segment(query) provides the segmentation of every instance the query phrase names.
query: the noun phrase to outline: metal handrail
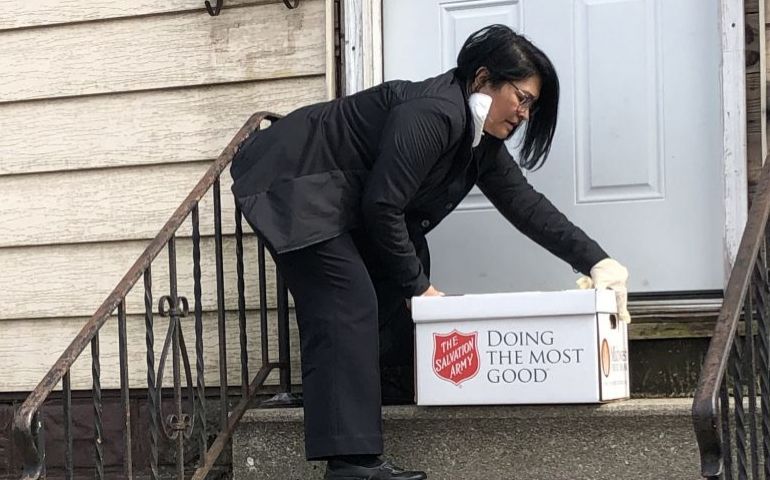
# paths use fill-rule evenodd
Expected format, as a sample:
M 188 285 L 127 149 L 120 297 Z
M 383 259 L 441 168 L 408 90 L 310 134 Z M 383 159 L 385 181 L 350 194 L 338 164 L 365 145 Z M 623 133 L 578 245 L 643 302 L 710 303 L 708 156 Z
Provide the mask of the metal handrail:
M 242 142 L 252 133 L 259 128 L 262 121 L 266 120 L 273 122 L 279 119 L 279 115 L 268 112 L 258 112 L 251 116 L 229 143 L 185 199 L 174 212 L 159 232 L 88 321 L 16 412 L 13 421 L 13 438 L 18 447 L 24 464 L 23 479 L 38 479 L 44 472 L 44 455 L 38 445 L 37 432 L 39 428 L 36 416 L 44 402 L 87 346 L 92 342 L 113 311 L 118 307 L 164 247 L 172 240 L 176 232 L 201 199 L 217 181 L 224 169 L 232 160 Z M 249 389 L 249 396 L 253 396 L 257 386 L 265 380 L 267 373 L 263 367 L 257 374 Z
M 700 452 L 702 475 L 707 478 L 715 478 L 722 474 L 726 451 L 723 441 L 730 441 L 729 437 L 725 440 L 720 430 L 724 431 L 728 408 L 726 373 L 736 340 L 736 332 L 743 313 L 748 309 L 748 315 L 753 315 L 756 307 L 759 316 L 764 322 L 766 309 L 762 309 L 746 300 L 752 296 L 752 281 L 761 269 L 767 270 L 765 265 L 757 265 L 767 236 L 768 218 L 770 214 L 770 162 L 763 167 L 760 181 L 749 212 L 747 222 L 725 292 L 723 304 L 703 364 L 692 407 L 693 424 Z M 742 384 L 738 384 L 741 396 L 736 396 L 736 406 L 742 411 Z M 754 380 L 752 371 L 750 375 L 752 384 L 749 388 L 751 393 Z M 747 321 L 749 328 L 753 321 L 750 317 Z M 754 340 L 750 338 L 750 345 L 753 350 Z M 757 304 L 762 299 L 758 293 Z M 751 330 L 745 334 L 751 338 Z

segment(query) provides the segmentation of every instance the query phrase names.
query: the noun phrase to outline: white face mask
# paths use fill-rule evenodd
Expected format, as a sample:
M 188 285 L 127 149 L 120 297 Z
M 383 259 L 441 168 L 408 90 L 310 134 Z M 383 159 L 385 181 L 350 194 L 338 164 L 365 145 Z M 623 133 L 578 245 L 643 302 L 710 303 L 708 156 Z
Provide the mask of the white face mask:
M 483 132 L 485 122 L 492 104 L 492 98 L 486 94 L 477 92 L 470 95 L 468 99 L 468 103 L 472 116 L 474 131 L 474 137 L 472 147 L 476 147 L 480 142 Z

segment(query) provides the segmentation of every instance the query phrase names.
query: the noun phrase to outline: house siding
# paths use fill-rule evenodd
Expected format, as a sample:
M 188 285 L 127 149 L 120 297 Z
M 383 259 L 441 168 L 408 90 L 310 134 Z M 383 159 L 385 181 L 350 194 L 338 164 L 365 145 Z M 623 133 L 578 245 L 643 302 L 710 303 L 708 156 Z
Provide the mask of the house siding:
M 303 105 L 328 99 L 334 82 L 329 54 L 329 0 L 303 0 L 298 9 L 288 10 L 282 1 L 230 1 L 217 18 L 207 15 L 202 2 L 175 0 L 165 2 L 102 0 L 77 4 L 63 0 L 42 0 L 19 3 L 14 14 L 0 17 L 0 190 L 0 379 L 0 392 L 25 392 L 33 388 L 129 268 L 248 117 L 261 109 L 283 114 Z M 207 386 L 218 385 L 213 200 L 210 191 L 201 202 L 202 274 Z M 229 191 L 230 177 L 226 172 L 222 178 L 229 382 L 240 382 L 233 201 Z M 127 298 L 130 380 L 133 387 L 146 385 L 143 288 L 139 284 Z M 117 324 L 112 317 L 101 331 L 102 388 L 118 388 Z M 189 220 L 177 233 L 179 293 L 192 300 L 192 241 Z M 250 364 L 260 363 L 257 294 L 247 295 Z M 163 251 L 153 266 L 154 299 L 168 293 L 168 262 Z M 72 370 L 73 389 L 91 388 L 90 359 L 85 351 Z M 250 236 L 245 243 L 247 285 L 256 286 L 256 242 Z M 165 332 L 164 319 L 155 319 L 155 353 L 159 357 Z M 193 320 L 183 319 L 190 357 L 194 359 Z M 267 302 L 274 318 L 276 301 L 272 293 Z M 276 333 L 270 330 L 271 350 L 277 350 Z M 269 274 L 268 291 L 275 286 L 274 273 Z M 296 322 L 291 322 L 296 351 Z

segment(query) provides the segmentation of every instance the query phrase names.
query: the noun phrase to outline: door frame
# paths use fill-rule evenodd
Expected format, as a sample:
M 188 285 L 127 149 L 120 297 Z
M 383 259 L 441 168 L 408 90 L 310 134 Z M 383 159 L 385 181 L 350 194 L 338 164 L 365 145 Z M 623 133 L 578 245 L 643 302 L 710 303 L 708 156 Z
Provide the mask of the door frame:
M 344 95 L 351 94 L 381 83 L 383 79 L 383 49 L 382 0 L 341 0 L 341 6 L 342 24 L 340 29 L 342 37 L 340 43 L 342 47 L 342 69 Z
M 726 286 L 738 249 L 747 219 L 748 207 L 747 162 L 747 136 L 745 45 L 745 29 L 743 3 L 729 0 L 720 0 L 719 23 L 721 43 L 721 106 L 723 130 L 721 164 L 724 177 L 722 194 L 723 238 L 723 259 L 724 285 Z M 351 94 L 382 82 L 383 76 L 383 23 L 382 0 L 341 0 L 343 24 L 341 30 L 343 86 L 344 94 Z

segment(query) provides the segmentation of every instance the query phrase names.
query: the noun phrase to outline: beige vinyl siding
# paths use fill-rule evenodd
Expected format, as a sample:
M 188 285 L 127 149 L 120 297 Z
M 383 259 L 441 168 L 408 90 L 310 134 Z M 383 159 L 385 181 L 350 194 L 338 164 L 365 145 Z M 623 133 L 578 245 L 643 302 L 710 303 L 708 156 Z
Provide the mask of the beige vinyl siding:
M 90 316 L 118 283 L 133 263 L 146 248 L 148 241 L 130 241 L 6 248 L 0 250 L 0 262 L 3 266 L 3 273 L 0 278 L 0 320 L 27 318 L 48 318 L 60 316 Z M 201 242 L 201 267 L 202 303 L 204 310 L 216 310 L 216 295 L 215 244 L 213 237 L 204 237 Z M 193 302 L 192 239 L 181 238 L 176 241 L 178 292 Z M 226 308 L 237 309 L 235 238 L 231 235 L 223 238 L 223 259 Z M 244 277 L 248 288 L 247 307 L 258 308 L 256 240 L 250 235 L 244 242 Z M 153 295 L 156 300 L 169 292 L 168 256 L 164 249 L 152 266 Z M 141 279 L 127 298 L 127 313 L 144 313 L 143 288 Z M 268 259 L 268 307 L 275 308 L 273 265 Z
M 166 163 L 180 163 L 214 159 L 219 155 L 229 139 L 255 110 L 269 108 L 282 114 L 298 106 L 324 99 L 326 88 L 324 75 L 286 79 L 119 94 L 0 104 L 0 123 L 4 127 L 0 139 L 0 175 Z
M 59 0 L 19 3 L 20 12 L 0 18 L 0 132 L 0 309 L 0 391 L 30 391 L 116 285 L 208 167 L 252 113 L 263 109 L 285 114 L 300 106 L 328 99 L 333 77 L 329 49 L 331 0 L 303 0 L 298 9 L 288 10 L 282 1 L 231 1 L 218 17 L 208 16 L 201 2 L 174 0 L 167 2 L 100 0 L 87 3 Z M 207 378 L 210 385 L 217 385 L 216 290 L 212 192 L 201 203 L 203 309 L 205 313 Z M 225 284 L 228 327 L 228 362 L 231 382 L 240 382 L 233 200 L 229 190 L 231 180 L 227 172 L 222 176 Z M 127 299 L 131 383 L 144 388 L 146 379 L 143 287 L 141 279 Z M 259 361 L 256 239 L 250 234 L 244 240 L 251 365 L 253 374 Z M 179 294 L 193 301 L 191 225 L 189 219 L 178 233 L 177 247 Z M 101 337 L 103 386 L 118 387 L 116 324 L 113 316 Z M 167 252 L 163 251 L 153 265 L 153 297 L 157 311 L 157 299 L 169 293 Z M 90 387 L 90 360 L 86 351 L 72 374 L 75 388 Z M 268 259 L 268 306 L 275 317 L 274 268 Z M 183 319 L 188 349 L 194 366 L 193 316 Z M 164 320 L 157 318 L 155 348 L 158 356 L 165 334 Z M 294 359 L 298 360 L 296 330 L 292 321 Z
M 210 161 L 154 165 L 114 169 L 85 170 L 14 176 L 0 176 L 0 189 L 9 199 L 0 206 L 0 224 L 17 225 L 13 230 L 0 230 L 0 247 L 6 246 L 115 241 L 130 239 L 153 239 L 183 197 L 179 192 L 189 192 L 208 169 Z M 234 205 L 229 189 L 232 181 L 228 170 L 222 173 L 221 181 L 223 186 L 222 222 L 225 233 L 234 233 Z M 200 202 L 200 230 L 203 235 L 214 233 L 213 197 L 209 193 Z M 180 236 L 191 236 L 192 227 L 188 221 L 176 232 Z M 83 191 L 88 193 L 87 199 L 83 197 Z
M 196 0 L 135 0 L 130 2 L 110 0 L 89 0 L 87 8 L 79 0 L 36 0 L 18 3 L 14 8 L 12 14 L 0 16 L 0 30 L 39 26 L 143 16 L 166 13 L 177 13 L 187 11 L 201 13 L 205 12 L 204 2 Z M 276 0 L 228 0 L 222 13 L 226 13 L 230 7 L 276 3 Z
M 79 95 L 108 93 L 293 77 L 304 75 L 322 75 L 325 71 L 324 0 L 307 0 L 299 8 L 289 11 L 282 2 L 233 10 L 226 14 L 214 17 L 199 11 L 174 14 L 65 25 L 54 28 L 25 29 L 8 31 L 3 34 L 3 64 L 14 66 L 0 77 L 0 102 Z M 26 79 L 22 82 L 6 82 L 7 75 Z
M 14 375 L 0 375 L 0 391 L 31 391 L 50 368 L 68 344 L 66 340 L 75 337 L 83 324 L 87 321 L 87 317 L 70 318 L 23 319 L 0 322 L 0 358 L 25 359 L 21 362 L 3 363 L 3 370 L 14 370 Z M 145 320 L 144 315 L 128 315 L 127 321 L 128 357 L 130 369 L 129 381 L 132 388 L 147 388 Z M 117 330 L 117 319 L 113 316 L 100 331 L 100 345 L 101 383 L 103 388 L 119 388 L 119 366 Z M 203 317 L 204 330 L 203 347 L 205 363 L 205 379 L 207 386 L 219 385 L 219 357 L 216 313 L 208 312 Z M 237 311 L 227 311 L 226 316 L 226 344 L 228 355 L 228 385 L 240 385 L 240 335 Z M 248 367 L 251 377 L 257 372 L 261 364 L 259 312 L 251 310 L 247 312 L 247 334 L 249 349 Z M 91 385 L 91 350 L 87 348 L 72 368 L 72 384 L 74 389 L 89 389 Z M 195 382 L 195 346 L 194 317 L 182 318 L 183 334 Z M 154 337 L 155 367 L 157 371 L 164 339 L 168 325 L 168 319 L 154 315 Z M 268 340 L 271 361 L 278 361 L 278 348 L 275 312 L 271 312 Z M 300 379 L 299 356 L 295 354 L 292 358 L 292 375 L 294 383 Z M 164 385 L 168 386 L 172 379 L 169 363 L 165 370 Z M 291 334 L 296 339 L 297 334 L 295 317 L 290 318 Z M 269 377 L 269 383 L 278 383 L 277 371 Z

